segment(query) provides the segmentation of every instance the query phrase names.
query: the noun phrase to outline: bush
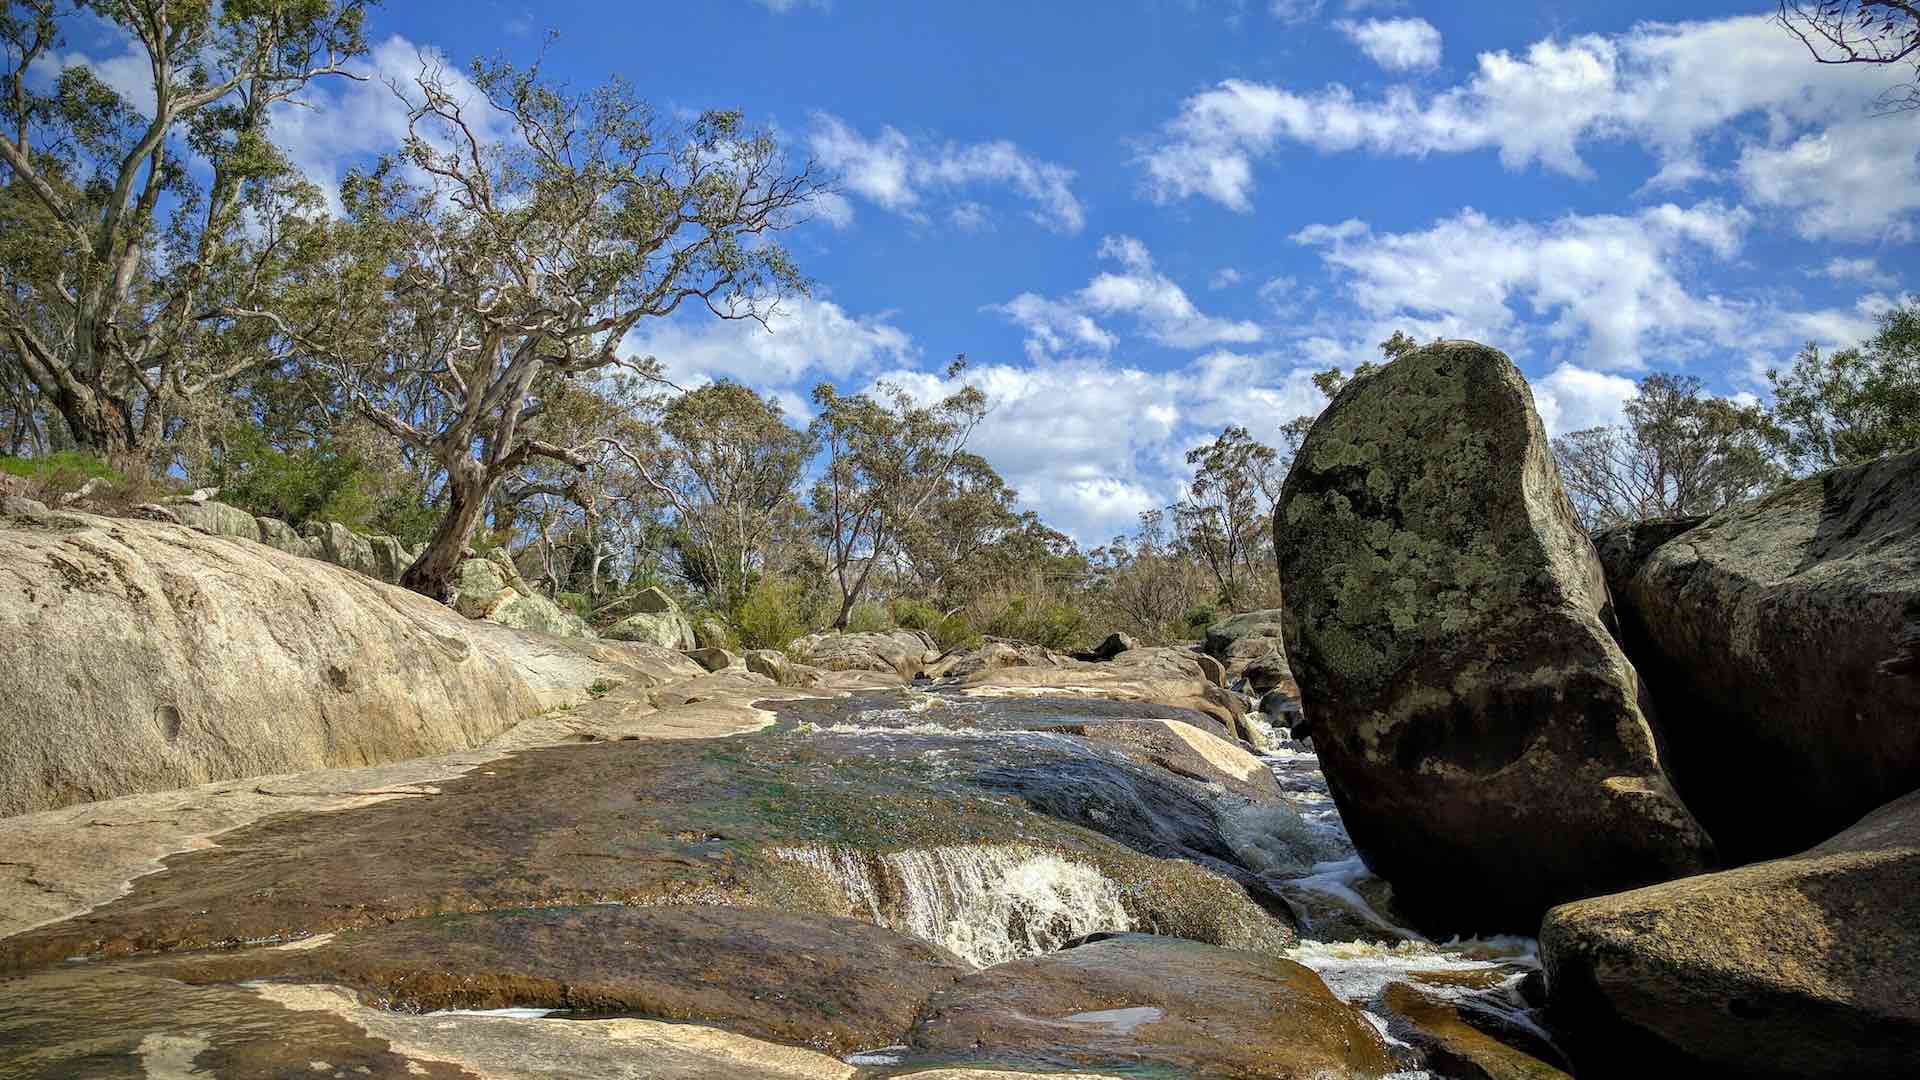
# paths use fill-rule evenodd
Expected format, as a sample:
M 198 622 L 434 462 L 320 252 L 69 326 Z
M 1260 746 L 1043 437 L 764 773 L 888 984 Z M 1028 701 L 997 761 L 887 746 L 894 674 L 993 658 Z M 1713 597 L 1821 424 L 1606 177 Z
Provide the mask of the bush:
M 849 613 L 847 632 L 881 632 L 894 629 L 896 625 L 892 615 L 885 605 L 875 602 L 861 602 L 854 605 Z
M 1090 622 L 1085 612 L 1069 604 L 1057 602 L 1029 603 L 1028 598 L 1017 596 L 1010 599 L 1002 610 L 990 618 L 984 631 L 987 635 L 1029 642 L 1054 649 L 1066 648 L 1085 641 L 1090 632 Z
M 575 592 L 561 592 L 555 598 L 557 604 L 563 609 L 583 619 L 590 619 L 592 615 L 592 606 L 590 598 L 583 593 Z
M 77 490 L 90 480 L 105 479 L 115 493 L 123 493 L 128 487 L 126 476 L 102 459 L 77 451 L 60 451 L 43 457 L 16 457 L 0 456 L 0 472 L 25 481 L 27 495 L 42 502 L 53 503 L 62 495 Z
M 807 633 L 812 625 L 800 588 L 789 579 L 769 576 L 756 582 L 736 608 L 729 621 L 743 649 L 769 648 L 784 649 L 795 639 Z
M 907 599 L 896 599 L 891 606 L 892 617 L 896 625 L 903 628 L 931 632 L 946 618 L 937 609 L 923 602 Z
M 983 636 L 964 614 L 957 613 L 940 619 L 934 626 L 924 628 L 934 637 L 936 644 L 943 652 L 958 648 L 975 648 L 981 643 Z

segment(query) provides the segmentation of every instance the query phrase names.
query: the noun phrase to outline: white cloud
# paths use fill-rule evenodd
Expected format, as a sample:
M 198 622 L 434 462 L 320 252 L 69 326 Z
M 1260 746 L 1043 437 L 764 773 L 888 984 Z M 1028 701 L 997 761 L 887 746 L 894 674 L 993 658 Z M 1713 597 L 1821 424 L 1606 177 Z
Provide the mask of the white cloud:
M 1218 290 L 1232 287 L 1244 281 L 1244 275 L 1237 269 L 1233 267 L 1223 267 L 1214 273 L 1209 279 L 1208 286 L 1209 290 Z
M 1812 272 L 1837 281 L 1857 281 L 1880 286 L 1891 286 L 1896 280 L 1893 275 L 1882 270 L 1875 259 L 1868 257 L 1834 257 L 1818 270 Z
M 1322 248 L 1325 262 L 1345 273 L 1350 299 L 1380 327 L 1407 326 L 1421 336 L 1468 337 L 1519 350 L 1538 332 L 1559 351 L 1570 351 L 1599 368 L 1667 366 L 1740 330 L 1741 308 L 1715 295 L 1700 295 L 1683 285 L 1679 271 L 1702 251 L 1723 259 L 1735 255 L 1751 215 L 1710 202 L 1687 208 L 1666 204 L 1631 215 L 1569 215 L 1544 224 L 1496 221 L 1470 208 L 1418 232 L 1378 234 L 1361 222 L 1311 226 L 1295 234 L 1296 243 Z M 1533 320 L 1547 320 L 1537 331 Z
M 1279 425 L 1295 416 L 1317 411 L 1324 402 L 1310 382 L 1311 370 L 1274 359 L 1222 351 L 1205 355 L 1173 370 L 1155 371 L 1099 358 L 1082 357 L 1023 366 L 994 364 L 971 367 L 964 377 L 982 388 L 995 406 L 971 443 L 1021 493 L 1022 502 L 1087 546 L 1132 529 L 1140 512 L 1172 503 L 1189 471 L 1182 458 L 1184 451 L 1232 423 L 1245 425 L 1255 437 L 1274 444 Z M 900 384 L 925 401 L 952 390 L 937 374 L 898 370 L 880 376 Z
M 838 174 L 847 190 L 892 212 L 925 222 L 925 205 L 935 193 L 946 196 L 981 187 L 1005 187 L 1030 204 L 1029 217 L 1057 232 L 1075 233 L 1085 226 L 1085 209 L 1072 191 L 1073 170 L 1033 158 L 1005 140 L 967 144 L 916 140 L 889 125 L 870 138 L 830 113 L 815 113 L 806 144 L 821 165 Z M 958 206 L 973 208 L 968 227 L 984 226 L 986 207 L 977 202 L 961 201 Z
M 1290 143 L 1329 153 L 1356 151 L 1402 156 L 1494 150 L 1508 169 L 1538 166 L 1582 179 L 1593 175 L 1581 149 L 1592 142 L 1625 141 L 1647 148 L 1657 162 L 1652 186 L 1676 186 L 1719 175 L 1705 157 L 1720 142 L 1745 143 L 1730 172 L 1755 201 L 1789 210 L 1808 235 L 1864 236 L 1898 227 L 1920 204 L 1920 179 L 1908 140 L 1892 137 L 1885 123 L 1865 114 L 1885 80 L 1885 73 L 1812 64 L 1798 42 L 1763 15 L 1704 22 L 1637 25 L 1625 33 L 1539 40 L 1520 52 L 1484 52 L 1468 80 L 1428 95 L 1397 85 L 1366 101 L 1338 83 L 1310 92 L 1233 78 L 1190 97 L 1141 155 L 1149 193 L 1161 202 L 1201 196 L 1242 212 L 1252 208 L 1255 161 Z M 1767 121 L 1758 133 L 1730 126 L 1750 114 Z
M 1913 142 L 1882 125 L 1856 123 L 1839 125 L 1777 146 L 1749 146 L 1742 151 L 1736 168 L 1743 185 L 1756 203 L 1790 210 L 1801 233 L 1811 238 L 1860 239 L 1883 238 L 1900 243 L 1914 239 L 1913 211 L 1920 208 L 1920 165 Z
M 1312 20 L 1319 15 L 1324 5 L 1324 0 L 1269 0 L 1268 11 L 1274 18 L 1286 23 L 1299 23 Z
M 810 379 L 828 376 L 841 379 L 883 366 L 910 363 L 917 352 L 909 335 L 880 316 L 852 316 L 832 301 L 804 298 L 785 302 L 764 328 L 754 320 L 720 320 L 704 315 L 651 321 L 630 333 L 625 346 L 635 354 L 655 356 L 669 378 L 686 387 L 724 376 L 760 388 L 793 388 Z
M 1146 245 L 1132 236 L 1116 235 L 1103 238 L 1097 255 L 1119 264 L 1119 270 L 1099 272 L 1085 287 L 1064 298 L 1050 299 L 1026 292 L 1004 304 L 988 306 L 1026 329 L 1028 356 L 1039 359 L 1071 350 L 1107 352 L 1119 339 L 1097 321 L 1096 317 L 1126 316 L 1152 341 L 1173 348 L 1190 349 L 1225 343 L 1250 343 L 1260 340 L 1264 333 L 1256 323 L 1219 318 L 1200 311 L 1179 285 L 1156 269 Z
M 1367 57 L 1386 70 L 1393 71 L 1417 70 L 1437 66 L 1440 60 L 1442 39 L 1439 30 L 1422 18 L 1409 17 L 1392 19 L 1338 20 L 1335 26 L 1356 44 Z
M 1622 420 L 1622 404 L 1636 393 L 1637 385 L 1633 379 L 1590 370 L 1564 362 L 1544 378 L 1530 381 L 1537 410 L 1549 435 L 1559 435 L 1592 427 L 1616 425 Z

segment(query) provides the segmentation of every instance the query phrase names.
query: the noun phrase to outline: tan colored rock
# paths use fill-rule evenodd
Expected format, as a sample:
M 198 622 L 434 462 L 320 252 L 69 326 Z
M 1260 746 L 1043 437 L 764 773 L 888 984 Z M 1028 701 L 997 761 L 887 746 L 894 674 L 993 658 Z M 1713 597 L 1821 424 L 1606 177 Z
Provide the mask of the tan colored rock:
M 1344 822 L 1369 867 L 1393 884 L 1399 905 L 1423 928 L 1446 934 L 1485 931 L 1529 933 L 1553 904 L 1698 872 L 1714 865 L 1713 843 L 1676 795 L 1662 765 L 1639 680 L 1602 619 L 1609 600 L 1599 561 L 1559 483 L 1554 457 L 1525 381 L 1507 356 L 1476 342 L 1450 341 L 1419 348 L 1348 384 L 1315 422 L 1291 468 L 1274 522 L 1280 574 L 1288 590 L 1285 639 L 1315 747 Z
M 1207 628 L 1201 650 L 1222 662 L 1229 679 L 1240 677 L 1253 662 L 1277 653 L 1284 656 L 1283 625 L 1284 612 L 1279 609 L 1263 609 L 1233 615 L 1214 623 Z
M 722 648 L 714 647 L 704 647 L 686 651 L 686 655 L 709 672 L 718 672 L 741 663 L 740 658 Z
M 256 541 L 261 539 L 260 527 L 253 515 L 229 505 L 215 501 L 194 502 L 190 500 L 175 500 L 169 507 L 183 524 L 209 534 Z
M 175 525 L 67 513 L 53 517 L 51 526 L 21 529 L 0 522 L 0 684 L 6 687 L 8 722 L 0 725 L 0 816 L 241 776 L 390 761 L 478 745 L 551 704 L 523 675 L 515 655 L 530 647 L 516 634 L 484 632 L 423 597 L 323 563 Z
M 1549 911 L 1540 935 L 1550 991 L 1549 1012 L 1582 1078 L 1666 1075 L 1865 1080 L 1911 1076 L 1920 1055 L 1920 791 L 1876 810 L 1834 838 L 1799 855 L 1568 904 Z
M 915 631 L 897 630 L 885 632 L 826 632 L 807 635 L 788 645 L 788 655 L 800 663 L 830 671 L 859 671 L 890 672 L 908 681 L 921 673 L 938 654 L 923 635 Z
M 1145 701 L 1198 711 L 1233 729 L 1241 720 L 1234 697 L 1211 682 L 1204 665 L 1205 656 L 1185 649 L 1160 647 L 1131 649 L 1103 662 L 1083 662 L 1055 656 L 1050 664 L 1003 667 L 978 666 L 965 675 L 948 675 L 940 684 L 971 696 L 1081 696 L 1123 701 Z
M 613 640 L 637 642 L 683 650 L 697 648 L 697 641 L 692 628 L 684 616 L 676 611 L 658 613 L 635 613 L 602 630 L 600 635 Z
M 1150 763 L 1185 777 L 1219 785 L 1244 796 L 1264 801 L 1281 798 L 1280 788 L 1270 768 L 1241 745 L 1178 719 L 1115 719 L 1056 726 L 1055 729 L 1118 745 L 1139 761 Z

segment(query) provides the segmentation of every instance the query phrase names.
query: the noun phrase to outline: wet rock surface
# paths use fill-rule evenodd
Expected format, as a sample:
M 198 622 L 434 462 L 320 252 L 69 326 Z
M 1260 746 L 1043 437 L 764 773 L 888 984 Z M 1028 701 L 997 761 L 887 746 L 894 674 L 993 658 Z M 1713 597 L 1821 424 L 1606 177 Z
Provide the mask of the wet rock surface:
M 1296 458 L 1275 517 L 1275 542 L 1288 595 L 1286 641 L 1317 751 L 1353 839 L 1411 917 L 1439 932 L 1531 931 L 1552 904 L 1697 872 L 1712 866 L 1713 846 L 1663 774 L 1637 677 L 1601 620 L 1608 598 L 1599 562 L 1561 489 L 1548 442 L 1521 374 L 1502 353 L 1472 342 L 1444 342 L 1420 348 L 1348 384 L 1316 422 Z
M 972 974 L 932 996 L 909 1038 L 908 1066 L 932 1063 L 1040 1069 L 1109 1069 L 1208 1078 L 1379 1077 L 1393 1070 L 1383 1039 L 1356 1011 L 1333 997 L 1314 973 L 1290 961 L 1159 937 L 1120 934 L 1042 957 L 1010 963 Z
M 1920 561 L 1920 453 L 1908 453 L 1816 474 L 1702 520 L 1652 523 L 1602 536 L 1628 654 L 1644 675 L 1660 714 L 1664 744 L 1679 791 L 1733 862 L 1788 854 L 1828 838 L 1883 802 L 1920 787 Z
M 195 985 L 270 979 L 301 984 L 332 984 L 354 989 L 363 1001 L 406 1012 L 546 1007 L 581 1016 L 631 1015 L 712 1025 L 743 1035 L 841 1054 L 886 1043 L 913 1023 L 918 1005 L 972 969 L 939 947 L 853 919 L 707 905 L 647 908 L 603 906 L 494 911 L 427 917 L 334 937 L 306 947 L 196 956 L 142 969 Z
M 610 743 L 529 750 L 441 784 L 438 795 L 394 800 L 328 814 L 266 819 L 221 835 L 217 847 L 169 857 L 165 872 L 134 881 L 130 894 L 77 918 L 0 940 L 0 969 L 17 971 L 74 956 L 102 957 L 297 937 L 449 912 L 557 905 L 715 903 L 849 915 L 864 903 L 787 850 L 852 851 L 869 860 L 890 851 L 1020 844 L 1089 866 L 1116 884 L 1131 920 L 1141 926 L 1242 947 L 1282 948 L 1291 941 L 1291 926 L 1248 896 L 1245 886 L 1184 861 L 1149 857 L 1122 845 L 1142 840 L 1136 825 L 1115 829 L 1119 842 L 1005 798 L 1001 769 L 1051 760 L 1061 767 L 1096 751 L 1086 741 L 1060 741 L 1056 747 L 956 736 L 834 734 L 834 719 L 858 719 L 860 709 L 836 701 L 803 701 L 782 706 L 815 725 L 810 733 L 733 738 Z M 1177 791 L 1188 782 L 1164 773 L 1163 789 Z M 1114 753 L 1115 768 L 1140 767 Z
M 1920 1055 L 1920 791 L 1880 808 L 1834 838 L 1799 855 L 1566 905 L 1549 912 L 1540 937 L 1551 992 L 1550 1011 L 1583 1077 L 1644 1076 L 1653 1068 L 1696 1077 L 1809 1077 L 1888 1078 L 1911 1075 Z

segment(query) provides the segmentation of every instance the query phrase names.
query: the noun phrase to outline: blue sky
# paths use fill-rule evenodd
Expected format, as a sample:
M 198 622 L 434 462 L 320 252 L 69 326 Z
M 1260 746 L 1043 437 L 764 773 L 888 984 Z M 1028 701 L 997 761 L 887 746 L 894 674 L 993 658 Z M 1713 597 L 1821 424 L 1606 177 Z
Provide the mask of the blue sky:
M 1129 527 L 1139 511 L 1177 498 L 1184 452 L 1233 421 L 1274 442 L 1280 424 L 1319 405 L 1308 374 L 1371 359 L 1390 330 L 1481 339 L 1509 351 L 1528 375 L 1550 430 L 1608 421 L 1637 376 L 1654 369 L 1697 373 L 1720 393 L 1764 393 L 1762 372 L 1810 340 L 1850 344 L 1915 283 L 1915 221 L 1920 212 L 1920 116 L 1870 117 L 1867 106 L 1894 73 L 1818 66 L 1768 16 L 1772 4 L 1568 2 L 1538 6 L 1367 0 L 1168 0 L 939 4 L 844 0 L 706 0 L 692 4 L 450 4 L 395 1 L 374 15 L 372 68 L 404 76 L 424 48 L 461 62 L 479 52 L 530 57 L 550 28 L 549 69 L 583 87 L 618 72 L 663 109 L 737 107 L 840 177 L 840 193 L 787 241 L 819 288 L 765 330 L 692 317 L 645 329 L 631 341 L 686 381 L 729 375 L 778 396 L 801 421 L 808 389 L 823 377 L 855 390 L 883 377 L 935 394 L 944 361 L 962 351 L 997 405 L 977 444 L 1037 511 L 1090 544 Z M 309 174 L 327 180 L 398 132 L 395 104 L 374 85 L 328 87 L 280 128 Z M 90 56 L 112 78 L 113 42 L 94 42 Z

